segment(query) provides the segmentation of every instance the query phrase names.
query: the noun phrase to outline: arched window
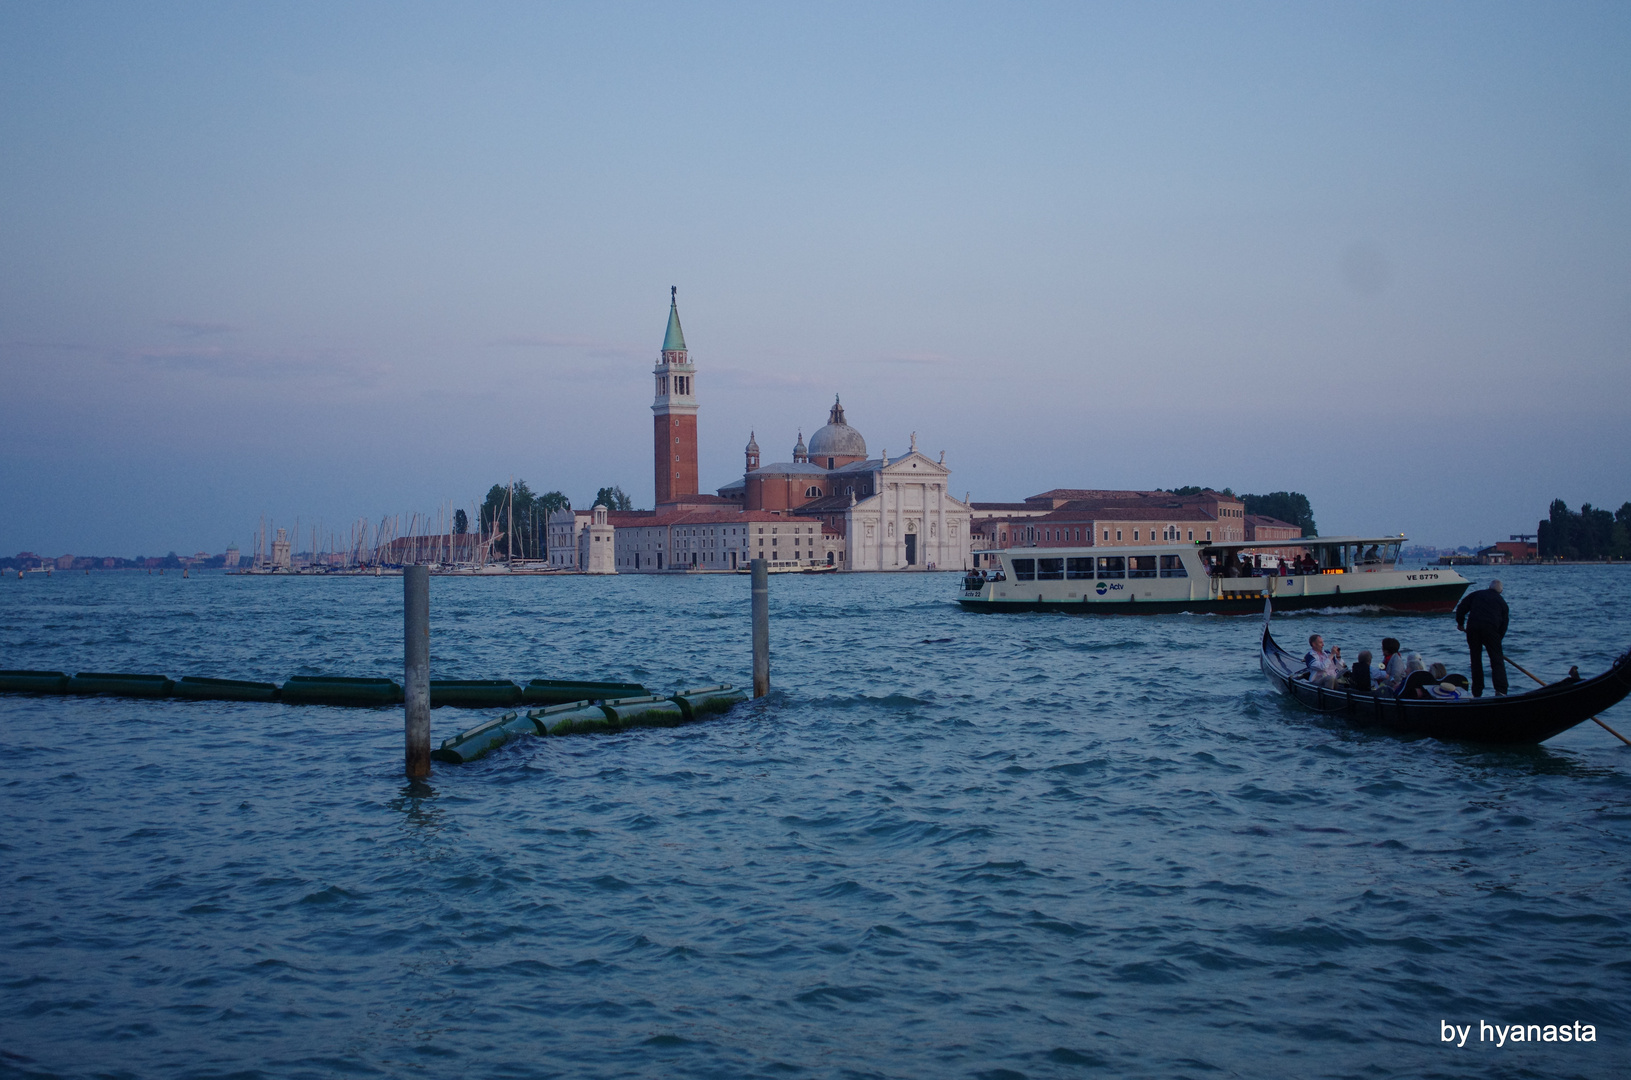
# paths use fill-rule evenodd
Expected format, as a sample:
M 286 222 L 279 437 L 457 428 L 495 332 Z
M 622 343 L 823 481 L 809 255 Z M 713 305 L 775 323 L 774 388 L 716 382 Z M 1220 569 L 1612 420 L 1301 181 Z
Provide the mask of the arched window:
M 819 486 L 809 486 L 805 492 L 805 497 L 812 498 L 816 498 L 821 497 L 822 492 Z

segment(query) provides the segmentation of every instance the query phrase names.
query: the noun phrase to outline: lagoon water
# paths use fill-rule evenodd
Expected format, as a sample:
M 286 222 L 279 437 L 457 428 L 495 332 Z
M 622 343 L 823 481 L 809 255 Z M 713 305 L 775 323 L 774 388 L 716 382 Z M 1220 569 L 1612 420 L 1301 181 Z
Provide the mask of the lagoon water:
M 1256 618 L 970 615 L 951 603 L 956 576 L 772 578 L 773 697 L 689 728 L 523 741 L 471 766 L 441 766 L 420 789 L 401 779 L 401 711 L 98 699 L 0 697 L 0 1077 L 1613 1077 L 1631 1059 L 1631 750 L 1591 723 L 1535 748 L 1495 749 L 1349 730 L 1278 699 L 1256 668 Z M 291 674 L 401 675 L 401 579 L 181 578 L 174 574 L 37 575 L 0 582 L 0 667 L 132 671 L 280 680 Z M 730 578 L 432 580 L 432 673 L 442 677 L 589 677 L 639 680 L 656 689 L 748 679 L 748 582 Z M 1631 567 L 1506 569 L 1514 653 L 1537 675 L 1600 671 L 1631 642 Z M 1389 634 L 1464 671 L 1465 653 L 1450 617 L 1309 613 L 1279 621 L 1284 641 L 1318 629 L 1349 656 Z M 1479 1043 L 1480 1022 L 1594 1025 L 1595 1043 Z M 482 715 L 443 708 L 432 714 L 437 742 Z M 1441 1042 L 1443 1022 L 1473 1026 L 1465 1047 Z M 1631 736 L 1631 705 L 1604 716 Z

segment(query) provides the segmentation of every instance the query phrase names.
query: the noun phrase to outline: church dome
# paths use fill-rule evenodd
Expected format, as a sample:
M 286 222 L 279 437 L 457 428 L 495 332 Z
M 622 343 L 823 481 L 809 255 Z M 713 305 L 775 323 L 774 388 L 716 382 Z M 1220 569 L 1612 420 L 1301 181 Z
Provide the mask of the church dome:
M 845 422 L 844 410 L 835 395 L 835 403 L 830 411 L 828 423 L 812 435 L 809 444 L 809 454 L 814 457 L 843 457 L 866 458 L 867 452 L 865 441 L 861 434 Z

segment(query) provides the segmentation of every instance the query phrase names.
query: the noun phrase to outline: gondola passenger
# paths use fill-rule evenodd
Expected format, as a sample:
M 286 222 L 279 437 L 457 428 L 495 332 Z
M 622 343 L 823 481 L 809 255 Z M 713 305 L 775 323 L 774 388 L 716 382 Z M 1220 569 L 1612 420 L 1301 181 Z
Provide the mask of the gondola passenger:
M 1434 681 L 1419 653 L 1411 653 L 1406 661 L 1406 676 L 1395 696 L 1405 699 L 1422 699 L 1428 696 L 1425 687 Z
M 1371 668 L 1372 654 L 1369 650 L 1361 650 L 1348 675 L 1348 686 L 1352 691 L 1367 693 L 1372 692 L 1373 684 Z
M 1405 657 L 1400 653 L 1401 645 L 1397 638 L 1385 637 L 1381 644 L 1383 653 L 1380 678 L 1388 690 L 1396 694 L 1402 685 L 1407 674 Z
M 1340 648 L 1334 649 L 1329 653 L 1325 651 L 1323 639 L 1320 634 L 1312 634 L 1309 639 L 1310 648 L 1303 659 L 1311 684 L 1329 688 L 1334 687 L 1344 671 L 1340 658 Z

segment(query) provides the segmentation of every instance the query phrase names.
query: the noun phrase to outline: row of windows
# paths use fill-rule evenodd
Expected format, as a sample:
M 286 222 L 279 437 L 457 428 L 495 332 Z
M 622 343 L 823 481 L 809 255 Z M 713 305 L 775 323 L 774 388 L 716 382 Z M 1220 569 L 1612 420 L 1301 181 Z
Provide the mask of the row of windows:
M 1129 578 L 1186 578 L 1187 574 L 1179 555 L 1131 556 L 1052 558 L 1016 558 L 1012 560 L 1015 581 L 1053 580 L 1109 580 Z
M 1078 528 L 1039 528 L 1032 526 L 1025 528 L 1024 535 L 1027 540 L 1045 542 L 1083 542 L 1084 529 Z M 1161 531 L 1160 539 L 1175 543 L 1181 536 L 1192 543 L 1196 538 L 1194 529 L 1184 530 L 1170 524 Z M 1110 542 L 1114 531 L 1114 541 L 1121 542 L 1124 538 L 1124 530 L 1104 528 L 1102 532 L 1102 541 Z M 1132 541 L 1139 541 L 1144 530 L 1132 529 Z M 1148 539 L 1152 541 L 1157 539 L 1156 530 L 1150 527 L 1147 531 Z M 1209 542 L 1213 539 L 1211 530 L 1207 528 L 1204 532 L 1204 539 Z M 1003 531 L 999 537 L 1000 542 L 1006 543 L 1009 535 Z M 1015 529 L 1015 540 L 1019 540 L 1020 532 Z

